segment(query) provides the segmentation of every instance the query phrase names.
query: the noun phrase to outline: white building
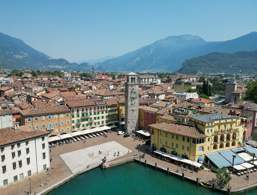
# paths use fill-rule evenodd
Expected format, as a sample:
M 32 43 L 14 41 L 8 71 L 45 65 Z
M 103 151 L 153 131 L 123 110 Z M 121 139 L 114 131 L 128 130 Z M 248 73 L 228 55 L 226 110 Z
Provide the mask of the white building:
M 196 99 L 200 98 L 199 97 L 199 95 L 195 92 L 190 93 L 188 92 L 184 92 L 182 93 L 175 93 L 175 96 L 180 100 Z
M 12 113 L 8 110 L 0 110 L 0 129 L 4 128 L 8 128 L 13 127 L 13 120 Z
M 49 148 L 48 141 L 48 133 L 43 131 L 27 131 L 8 128 L 0 129 L 0 187 L 6 186 L 10 184 L 21 180 L 27 177 L 41 172 L 48 169 L 50 166 Z
M 140 74 L 138 78 L 138 81 L 140 85 L 144 85 L 157 84 L 161 84 L 161 80 L 157 75 L 145 74 Z

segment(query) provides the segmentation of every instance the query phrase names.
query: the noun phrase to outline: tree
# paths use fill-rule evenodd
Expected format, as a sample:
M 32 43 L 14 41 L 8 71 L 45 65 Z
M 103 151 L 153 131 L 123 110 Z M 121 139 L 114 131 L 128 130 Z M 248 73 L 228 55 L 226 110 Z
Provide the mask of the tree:
M 221 168 L 223 169 L 217 169 L 216 174 L 216 180 L 218 187 L 223 188 L 228 184 L 231 179 L 231 178 L 230 174 L 226 168 Z
M 245 98 L 246 100 L 250 100 L 255 102 L 256 104 L 257 102 L 257 79 L 256 81 L 252 81 L 247 84 L 247 88 Z
M 202 86 L 197 88 L 197 90 L 201 97 L 207 97 L 207 98 L 212 95 L 212 85 L 208 80 L 204 79 L 202 81 L 201 77 L 199 81 L 203 82 Z

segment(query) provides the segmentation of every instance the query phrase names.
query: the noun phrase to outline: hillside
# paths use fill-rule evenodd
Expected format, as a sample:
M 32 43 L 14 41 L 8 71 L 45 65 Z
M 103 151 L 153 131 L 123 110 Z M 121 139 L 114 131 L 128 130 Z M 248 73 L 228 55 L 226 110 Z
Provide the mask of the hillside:
M 222 52 L 231 53 L 239 51 L 252 51 L 257 50 L 257 32 L 250 33 L 232 40 L 215 42 L 208 42 L 197 36 L 189 35 L 173 36 L 162 39 L 151 44 L 141 48 L 137 50 L 109 60 L 107 60 L 101 63 L 97 64 L 98 69 L 106 71 L 148 71 L 152 72 L 163 71 L 173 71 L 177 70 L 182 67 L 183 62 L 188 59 L 199 56 L 207 54 L 213 52 Z
M 230 74 L 237 73 L 247 73 L 245 74 L 253 73 L 257 73 L 257 51 L 252 51 L 254 52 L 238 52 L 230 54 L 231 53 L 218 53 L 216 52 L 212 53 L 185 61 L 182 68 L 177 72 L 188 74 L 203 73 L 226 73 Z
M 88 70 L 92 68 L 86 63 L 82 64 L 72 63 L 64 59 L 52 59 L 43 53 L 34 49 L 25 43 L 21 40 L 7 35 L 0 32 L 0 62 L 1 68 L 16 69 L 28 69 L 51 70 Z

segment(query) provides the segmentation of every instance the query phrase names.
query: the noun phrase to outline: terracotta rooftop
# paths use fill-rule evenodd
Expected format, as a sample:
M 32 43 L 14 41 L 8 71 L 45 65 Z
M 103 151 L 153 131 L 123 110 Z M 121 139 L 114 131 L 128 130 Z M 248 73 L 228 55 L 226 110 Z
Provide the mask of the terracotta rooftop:
M 158 123 L 149 125 L 150 127 L 151 128 L 159 129 L 159 130 L 168 132 L 172 133 L 176 135 L 180 135 L 188 137 L 197 138 L 204 138 L 205 136 L 205 135 L 199 132 L 195 127 L 191 127 L 183 125 L 174 124 L 162 123 Z
M 33 103 L 33 105 L 29 105 L 29 107 L 23 110 L 21 110 L 21 114 L 25 116 L 34 116 L 41 115 L 54 114 L 63 113 L 67 113 L 69 112 L 69 108 L 67 106 L 63 105 L 59 105 L 55 103 L 51 102 L 35 102 L 37 103 Z
M 159 109 L 155 108 L 148 106 L 140 106 L 139 109 L 151 112 L 158 112 L 158 110 Z
M 83 107 L 90 106 L 102 105 L 106 103 L 105 102 L 101 100 L 87 99 L 83 99 L 79 100 L 72 100 L 66 101 L 67 106 L 71 108 Z
M 0 129 L 0 146 L 11 144 L 13 143 L 22 141 L 30 139 L 37 137 L 43 136 L 48 134 L 48 132 L 44 131 L 26 131 L 15 129 L 10 128 L 6 128 L 4 129 Z

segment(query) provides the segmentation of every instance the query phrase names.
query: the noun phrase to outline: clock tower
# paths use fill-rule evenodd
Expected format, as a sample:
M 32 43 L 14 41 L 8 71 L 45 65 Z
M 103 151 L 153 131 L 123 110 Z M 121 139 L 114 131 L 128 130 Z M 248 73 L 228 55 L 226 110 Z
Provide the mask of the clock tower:
M 126 130 L 127 133 L 130 134 L 137 130 L 138 122 L 139 103 L 138 81 L 138 75 L 135 73 L 130 73 L 127 75 L 127 79 L 125 88 L 125 96 L 126 106 L 125 110 L 126 114 L 125 118 Z

